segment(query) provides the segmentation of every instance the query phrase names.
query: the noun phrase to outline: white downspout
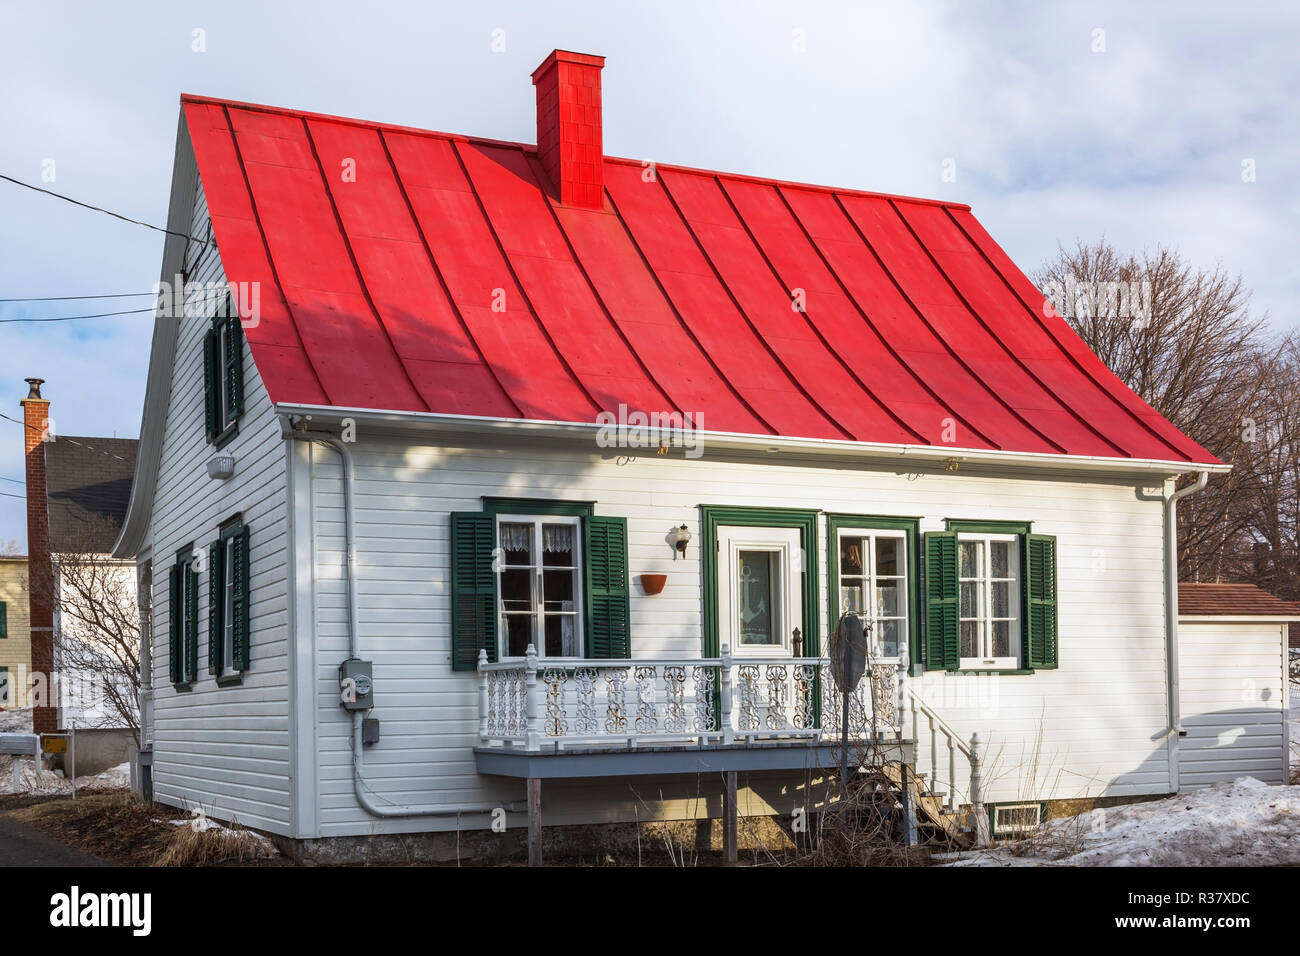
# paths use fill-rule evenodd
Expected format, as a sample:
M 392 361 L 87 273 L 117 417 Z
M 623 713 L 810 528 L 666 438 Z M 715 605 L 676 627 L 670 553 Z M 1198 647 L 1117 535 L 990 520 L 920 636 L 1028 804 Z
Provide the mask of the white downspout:
M 359 640 L 355 580 L 355 520 L 352 502 L 354 478 L 353 460 L 347 445 L 330 434 L 299 430 L 295 427 L 292 438 L 316 442 L 330 447 L 339 455 L 343 470 L 343 496 L 346 560 L 344 575 L 347 595 L 347 625 L 349 657 L 358 657 Z M 362 775 L 364 764 L 362 737 L 363 711 L 353 711 L 352 718 L 353 782 L 356 799 L 363 809 L 373 816 L 384 818 L 406 818 L 422 816 L 449 816 L 490 813 L 498 809 L 518 810 L 518 803 L 497 802 L 489 804 L 425 805 L 416 806 L 391 804 L 380 806 L 374 803 Z
M 1179 741 L 1186 733 L 1181 723 L 1181 710 L 1179 680 L 1178 601 L 1178 581 L 1176 508 L 1178 501 L 1203 489 L 1207 483 L 1210 472 L 1202 471 L 1195 482 L 1182 489 L 1173 492 L 1164 498 L 1165 544 L 1165 586 L 1167 682 L 1169 726 L 1166 732 L 1169 740 L 1169 777 L 1171 792 L 1178 792 L 1180 786 L 1179 771 Z

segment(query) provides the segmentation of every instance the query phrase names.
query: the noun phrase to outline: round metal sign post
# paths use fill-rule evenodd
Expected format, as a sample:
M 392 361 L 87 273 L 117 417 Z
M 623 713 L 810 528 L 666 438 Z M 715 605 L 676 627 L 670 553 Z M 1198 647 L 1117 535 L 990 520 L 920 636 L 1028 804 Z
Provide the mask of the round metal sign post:
M 847 806 L 847 760 L 849 724 L 849 698 L 860 682 L 866 670 L 868 641 L 863 624 L 855 614 L 846 613 L 841 616 L 830 644 L 829 655 L 833 679 L 842 696 L 840 773 L 841 791 L 841 814 Z

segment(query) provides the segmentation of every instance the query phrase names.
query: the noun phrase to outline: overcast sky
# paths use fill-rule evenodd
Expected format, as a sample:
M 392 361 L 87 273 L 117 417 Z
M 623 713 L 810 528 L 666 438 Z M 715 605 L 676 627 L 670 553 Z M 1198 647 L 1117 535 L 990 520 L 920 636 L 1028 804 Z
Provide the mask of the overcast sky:
M 995 3 L 626 2 L 410 3 L 39 3 L 0 1 L 0 172 L 157 225 L 165 223 L 180 93 L 189 92 L 523 142 L 534 142 L 532 71 L 553 47 L 604 55 L 605 149 L 610 154 L 840 186 L 964 201 L 1026 271 L 1075 238 L 1107 237 L 1122 250 L 1172 243 L 1195 262 L 1240 272 L 1278 328 L 1296 325 L 1300 288 L 1295 223 L 1300 220 L 1300 4 L 1242 2 Z M 143 314 L 56 324 L 0 324 L 0 412 L 19 418 L 25 376 L 42 376 L 58 433 L 134 437 L 139 431 L 152 319 Z M 148 291 L 160 275 L 161 236 L 0 181 L 0 298 Z M 0 317 L 69 315 L 143 307 L 147 299 L 0 305 Z M 0 492 L 20 495 L 22 428 L 0 419 Z M 24 501 L 0 496 L 0 543 L 25 541 Z M 1248 159 L 1256 181 L 1242 181 Z

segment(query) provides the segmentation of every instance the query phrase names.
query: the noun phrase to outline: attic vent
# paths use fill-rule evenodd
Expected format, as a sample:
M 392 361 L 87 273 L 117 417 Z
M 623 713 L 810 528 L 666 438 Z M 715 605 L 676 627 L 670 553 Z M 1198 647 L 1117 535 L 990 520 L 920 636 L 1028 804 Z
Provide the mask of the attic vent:
M 1037 827 L 1042 821 L 1042 805 L 1038 803 L 1021 803 L 996 805 L 993 812 L 993 836 L 1000 836 L 1027 833 Z

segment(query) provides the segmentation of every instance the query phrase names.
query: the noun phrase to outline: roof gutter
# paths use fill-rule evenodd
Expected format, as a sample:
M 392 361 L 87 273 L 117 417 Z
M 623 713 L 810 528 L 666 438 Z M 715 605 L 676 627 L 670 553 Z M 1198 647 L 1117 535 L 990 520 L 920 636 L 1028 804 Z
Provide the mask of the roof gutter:
M 1179 792 L 1179 740 L 1187 734 L 1181 723 L 1180 689 L 1179 685 L 1178 590 L 1176 507 L 1179 501 L 1204 489 L 1209 479 L 1209 471 L 1201 471 L 1196 481 L 1184 488 L 1173 491 L 1164 498 L 1165 566 L 1166 653 L 1169 726 L 1166 732 L 1169 739 L 1169 776 L 1171 792 Z
M 688 429 L 692 442 L 701 449 L 708 446 L 730 450 L 834 456 L 889 462 L 910 461 L 950 467 L 954 462 L 1005 467 L 1079 470 L 1100 473 L 1135 473 L 1174 476 L 1195 469 L 1206 473 L 1230 471 L 1230 464 L 1009 451 L 912 444 L 891 444 Z M 307 418 L 314 430 L 338 428 L 344 418 L 399 429 L 445 433 L 460 432 L 477 436 L 499 432 L 504 436 L 582 440 L 594 443 L 601 430 L 610 426 L 592 422 L 569 422 L 303 404 L 280 403 L 273 406 L 278 414 L 292 418 Z

